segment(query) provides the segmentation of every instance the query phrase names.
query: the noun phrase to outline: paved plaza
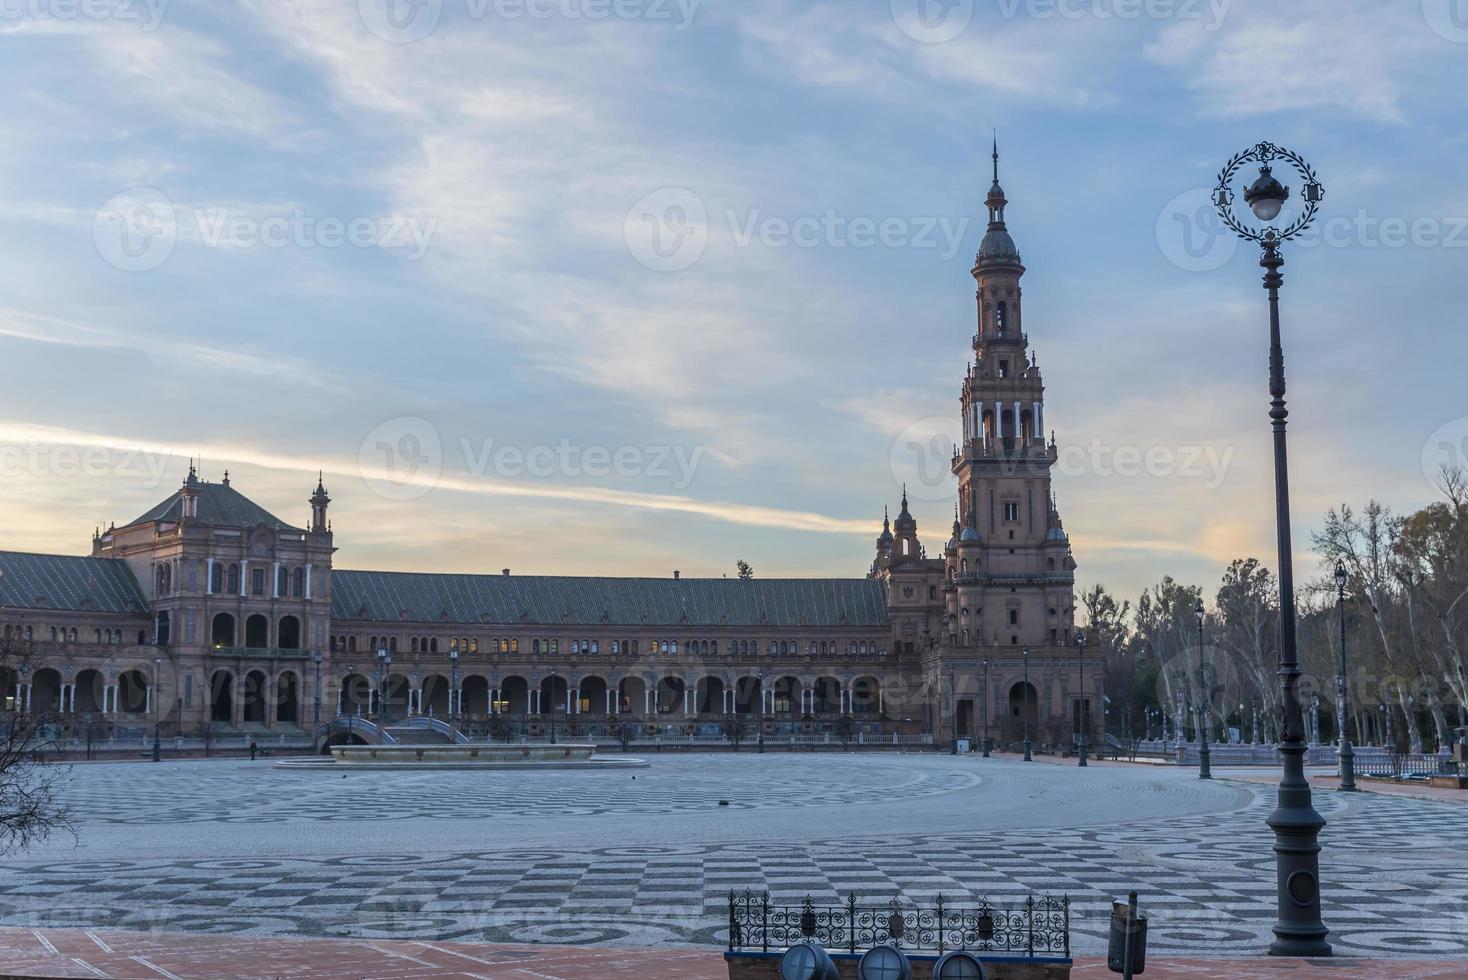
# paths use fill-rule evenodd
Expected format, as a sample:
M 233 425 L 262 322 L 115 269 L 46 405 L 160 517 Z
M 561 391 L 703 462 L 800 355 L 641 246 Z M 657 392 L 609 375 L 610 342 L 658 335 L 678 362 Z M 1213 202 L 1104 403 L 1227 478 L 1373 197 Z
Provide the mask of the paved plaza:
M 1224 778 L 1205 784 L 1187 770 L 1107 764 L 1088 768 L 940 755 L 747 753 L 648 756 L 652 767 L 631 772 L 299 772 L 243 761 L 84 764 L 74 767 L 68 793 L 75 810 L 75 840 L 66 835 L 0 865 L 0 925 L 506 943 L 721 946 L 729 890 L 769 889 L 777 901 L 839 901 L 853 891 L 863 901 L 985 898 L 1004 906 L 1044 891 L 1072 897 L 1075 952 L 1101 953 L 1109 899 L 1135 887 L 1152 919 L 1151 948 L 1159 953 L 1254 955 L 1266 945 L 1274 912 L 1273 839 L 1262 822 L 1274 803 L 1271 786 Z M 1325 916 L 1340 954 L 1441 957 L 1468 954 L 1468 806 L 1431 800 L 1323 791 Z

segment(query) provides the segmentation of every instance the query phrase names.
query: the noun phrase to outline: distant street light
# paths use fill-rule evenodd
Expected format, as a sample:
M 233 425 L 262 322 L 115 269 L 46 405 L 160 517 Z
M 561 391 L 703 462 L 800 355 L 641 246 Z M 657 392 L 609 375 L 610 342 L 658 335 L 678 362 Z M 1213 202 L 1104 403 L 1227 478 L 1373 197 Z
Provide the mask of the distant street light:
M 1335 569 L 1335 581 L 1337 586 L 1340 636 L 1336 707 L 1339 747 L 1338 753 L 1341 779 L 1340 786 L 1341 791 L 1357 791 L 1354 776 L 1354 754 L 1349 735 L 1348 712 L 1347 647 L 1345 610 L 1345 591 L 1348 579 L 1347 571 L 1343 562 L 1338 562 Z

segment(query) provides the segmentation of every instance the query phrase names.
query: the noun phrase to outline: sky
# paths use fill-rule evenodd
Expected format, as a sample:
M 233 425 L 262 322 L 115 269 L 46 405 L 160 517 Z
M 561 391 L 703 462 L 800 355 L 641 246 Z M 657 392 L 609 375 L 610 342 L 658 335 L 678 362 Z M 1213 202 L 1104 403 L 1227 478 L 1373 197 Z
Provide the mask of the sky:
M 1464 274 L 1468 269 L 1468 6 L 1460 0 L 738 0 L 0 0 L 0 365 L 0 549 L 85 553 L 93 527 L 132 519 L 177 488 L 191 459 L 289 521 L 303 524 L 319 470 L 331 494 L 338 567 L 576 574 L 723 576 L 742 557 L 762 576 L 862 576 L 903 481 L 931 555 L 947 540 L 954 490 L 946 465 L 975 318 L 972 267 L 997 130 L 1010 227 L 1025 261 L 1025 326 L 1047 380 L 1047 420 L 1062 450 L 1054 486 L 1079 567 L 1076 579 L 1130 596 L 1165 575 L 1211 587 L 1233 557 L 1274 558 L 1266 303 L 1255 250 L 1218 226 L 1208 196 L 1229 157 L 1265 139 L 1299 151 L 1327 191 L 1314 229 L 1287 249 L 1283 300 L 1298 574 L 1319 572 L 1308 537 L 1328 506 L 1377 498 L 1407 512 L 1433 499 L 1432 473 L 1468 452 Z

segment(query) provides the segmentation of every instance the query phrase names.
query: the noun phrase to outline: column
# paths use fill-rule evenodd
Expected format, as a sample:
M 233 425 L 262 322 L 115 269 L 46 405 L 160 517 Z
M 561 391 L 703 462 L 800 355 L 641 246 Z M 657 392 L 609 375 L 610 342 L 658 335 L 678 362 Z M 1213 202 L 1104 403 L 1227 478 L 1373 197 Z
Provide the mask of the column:
M 273 564 L 272 575 L 272 598 L 280 598 L 279 591 L 280 563 L 277 559 Z
M 153 697 L 156 684 L 156 677 L 147 686 L 145 690 L 145 717 L 151 717 L 152 713 Z M 26 699 L 27 705 L 29 700 L 29 691 L 30 685 L 26 684 Z
M 572 714 L 572 702 L 571 691 L 568 685 L 566 693 L 566 714 L 568 715 Z
M 1032 416 L 1035 436 L 1044 442 L 1044 432 L 1042 412 L 1042 403 L 1036 399 L 1032 406 Z
M 1018 445 L 1021 441 L 1022 432 L 1021 409 L 1021 400 L 1015 399 L 1014 406 L 1015 438 Z
M 313 566 L 309 562 L 305 567 L 304 598 L 308 600 L 312 598 L 312 574 Z
M 994 430 L 995 442 L 994 444 L 996 448 L 1002 444 L 999 441 L 1002 436 L 1002 401 L 996 399 L 994 411 Z
M 612 692 L 609 686 L 605 692 L 605 715 L 613 715 L 612 698 Z
M 879 710 L 879 714 L 885 712 L 884 699 L 884 691 L 879 686 L 879 700 L 878 704 Z
M 213 579 L 212 570 L 215 560 L 209 557 L 206 561 L 206 571 L 205 594 L 212 594 L 212 589 Z
M 247 595 L 248 587 L 248 560 L 240 560 L 240 586 L 239 595 L 243 597 Z
M 497 714 L 496 707 L 496 703 L 498 700 L 498 689 L 491 687 L 488 692 L 489 701 L 488 710 L 488 714 L 492 716 Z

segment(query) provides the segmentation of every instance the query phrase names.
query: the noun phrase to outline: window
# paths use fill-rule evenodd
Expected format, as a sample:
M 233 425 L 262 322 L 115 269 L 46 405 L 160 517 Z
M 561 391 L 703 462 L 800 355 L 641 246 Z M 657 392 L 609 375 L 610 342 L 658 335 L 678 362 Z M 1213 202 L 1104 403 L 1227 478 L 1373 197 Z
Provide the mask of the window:
M 611 653 L 614 657 L 620 654 L 620 641 L 614 638 L 611 642 Z
M 1007 378 L 1009 375 L 1009 364 L 1008 360 L 1002 359 L 999 362 L 999 366 L 998 373 L 1000 378 Z
M 510 652 L 517 654 L 519 653 L 519 638 L 513 638 L 509 641 L 510 645 Z
M 228 592 L 232 595 L 240 592 L 240 568 L 236 565 L 232 564 L 228 566 Z
M 1003 504 L 1004 521 L 1014 523 L 1019 522 L 1019 503 L 1014 501 L 1008 501 Z
M 304 596 L 304 579 L 305 581 L 304 569 L 299 567 L 294 570 L 292 574 L 291 595 L 296 598 L 300 598 Z
M 265 569 L 261 568 L 256 568 L 251 570 L 251 589 L 253 594 L 258 596 L 265 594 Z
M 277 568 L 276 579 L 276 593 L 281 597 L 289 595 L 289 571 L 284 567 Z
M 1008 612 L 1009 616 L 1009 625 L 1018 625 L 1019 610 L 1011 608 Z
M 599 654 L 599 641 L 595 639 L 590 641 L 590 652 L 594 655 Z

